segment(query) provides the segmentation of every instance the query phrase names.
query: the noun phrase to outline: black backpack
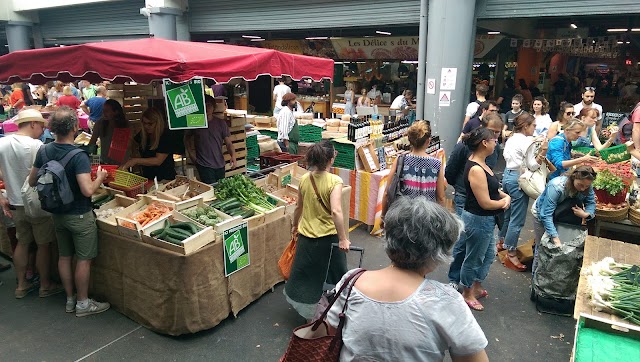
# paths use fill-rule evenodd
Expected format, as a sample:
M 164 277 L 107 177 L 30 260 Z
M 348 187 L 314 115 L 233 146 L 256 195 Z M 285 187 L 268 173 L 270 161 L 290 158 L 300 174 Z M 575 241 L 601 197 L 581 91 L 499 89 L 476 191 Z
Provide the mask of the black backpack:
M 74 200 L 74 196 L 69 184 L 65 168 L 70 160 L 79 153 L 84 151 L 80 149 L 75 149 L 68 152 L 60 161 L 49 159 L 46 153 L 47 146 L 41 148 L 42 154 L 43 166 L 38 170 L 36 187 L 41 204 L 41 208 L 46 211 L 54 213 L 58 213 L 70 210 Z

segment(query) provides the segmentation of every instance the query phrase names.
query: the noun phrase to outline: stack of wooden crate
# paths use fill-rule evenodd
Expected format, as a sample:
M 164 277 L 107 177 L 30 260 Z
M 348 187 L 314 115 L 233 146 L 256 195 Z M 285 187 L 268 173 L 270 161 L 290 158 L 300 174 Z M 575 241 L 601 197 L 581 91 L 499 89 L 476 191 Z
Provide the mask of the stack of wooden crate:
M 137 133 L 139 127 L 141 127 L 141 118 L 142 114 L 148 107 L 148 100 L 157 97 L 154 93 L 154 86 L 151 84 L 147 85 L 135 84 L 107 84 L 107 96 L 111 99 L 117 100 L 123 107 L 126 119 L 133 123 L 134 132 Z
M 247 159 L 246 132 L 245 125 L 247 121 L 246 119 L 246 115 L 236 114 L 226 114 L 226 121 L 231 135 L 231 139 L 234 146 L 237 165 L 234 169 L 230 162 L 231 157 L 227 150 L 226 145 L 223 145 L 223 153 L 225 161 L 227 162 L 225 168 L 226 170 L 225 177 L 229 177 L 238 174 L 246 173 Z

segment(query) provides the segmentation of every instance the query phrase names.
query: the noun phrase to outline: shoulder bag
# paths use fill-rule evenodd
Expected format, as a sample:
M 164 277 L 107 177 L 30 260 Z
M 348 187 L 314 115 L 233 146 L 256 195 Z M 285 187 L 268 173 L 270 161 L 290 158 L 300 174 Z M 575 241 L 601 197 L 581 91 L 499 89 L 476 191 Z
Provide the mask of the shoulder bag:
M 398 158 L 396 170 L 395 174 L 392 175 L 392 178 L 387 189 L 387 202 L 385 210 L 388 210 L 389 208 L 398 197 L 402 196 L 401 191 L 401 177 L 404 164 L 404 155 L 400 155 Z
M 309 176 L 309 178 L 313 188 L 316 198 L 326 212 L 330 215 L 331 215 L 331 213 L 330 208 L 326 206 L 326 205 L 320 196 L 319 192 L 318 191 L 317 186 L 313 177 L 313 175 L 310 171 Z
M 349 299 L 353 286 L 357 280 L 366 270 L 359 269 L 347 278 L 320 317 L 316 320 L 294 329 L 286 351 L 280 360 L 280 362 L 338 361 L 343 343 L 342 340 L 342 332 L 345 322 L 345 313 L 347 309 Z M 333 305 L 347 287 L 348 289 L 344 305 L 340 314 L 338 326 L 334 332 L 325 319 L 328 313 Z
M 546 158 L 537 170 L 533 171 L 528 168 L 526 161 L 529 157 L 529 155 L 534 154 L 538 156 L 540 152 L 541 141 L 537 141 L 532 143 L 527 149 L 525 154 L 523 168 L 525 169 L 519 177 L 518 183 L 523 192 L 533 199 L 537 199 L 545 189 L 548 175 L 556 169 Z

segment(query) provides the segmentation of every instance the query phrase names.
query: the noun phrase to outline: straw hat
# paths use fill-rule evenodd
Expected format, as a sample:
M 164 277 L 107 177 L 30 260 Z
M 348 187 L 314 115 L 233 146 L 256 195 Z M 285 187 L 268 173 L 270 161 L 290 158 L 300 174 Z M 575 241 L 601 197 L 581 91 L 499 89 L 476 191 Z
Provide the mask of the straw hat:
M 26 109 L 19 112 L 17 120 L 15 122 L 16 126 L 26 122 L 35 122 L 33 121 L 45 123 L 47 122 L 43 117 L 40 111 L 33 109 Z
M 287 101 L 294 100 L 297 98 L 295 94 L 290 92 L 288 93 L 286 93 L 282 98 L 283 101 Z

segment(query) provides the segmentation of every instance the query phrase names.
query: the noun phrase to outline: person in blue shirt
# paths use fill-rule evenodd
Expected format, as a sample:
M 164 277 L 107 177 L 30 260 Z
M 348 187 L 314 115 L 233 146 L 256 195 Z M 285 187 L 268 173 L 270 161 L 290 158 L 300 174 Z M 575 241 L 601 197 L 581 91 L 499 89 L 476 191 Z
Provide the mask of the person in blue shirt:
M 98 86 L 96 92 L 96 96 L 84 101 L 80 106 L 80 107 L 85 113 L 89 115 L 90 124 L 90 128 L 93 129 L 93 125 L 102 117 L 104 103 L 106 102 L 107 91 L 104 86 Z
M 559 239 L 559 235 L 554 222 L 554 214 L 558 205 L 568 198 L 575 198 L 584 205 L 584 209 L 576 206 L 572 210 L 575 215 L 586 220 L 592 220 L 595 216 L 596 202 L 592 184 L 596 176 L 596 173 L 591 166 L 580 166 L 568 174 L 558 177 L 550 181 L 541 195 L 535 202 L 531 210 L 534 217 L 534 234 L 536 250 L 545 232 L 550 236 L 555 244 L 560 246 L 563 241 Z M 534 258 L 533 273 L 537 264 Z
M 549 141 L 549 144 L 547 154 L 547 158 L 557 169 L 549 177 L 550 181 L 566 172 L 572 167 L 586 163 L 591 163 L 596 162 L 599 158 L 588 155 L 573 159 L 571 157 L 571 142 L 577 140 L 585 129 L 584 123 L 576 119 L 572 119 L 566 126 L 563 133 L 557 135 Z

